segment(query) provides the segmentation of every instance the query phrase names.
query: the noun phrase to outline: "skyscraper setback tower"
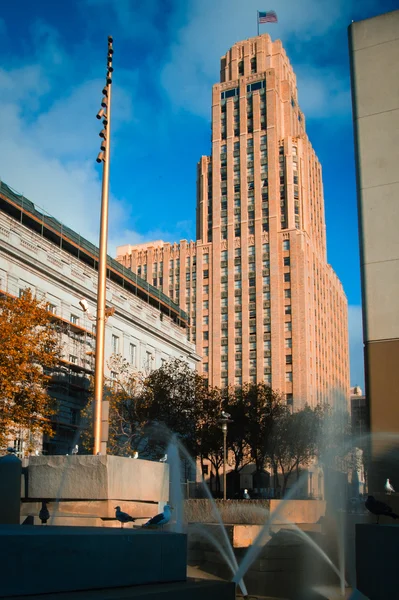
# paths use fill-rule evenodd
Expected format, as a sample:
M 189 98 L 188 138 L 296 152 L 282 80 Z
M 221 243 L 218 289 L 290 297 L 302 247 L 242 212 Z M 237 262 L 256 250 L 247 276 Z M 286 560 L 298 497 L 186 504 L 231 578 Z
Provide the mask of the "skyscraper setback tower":
M 118 259 L 124 264 L 159 286 L 189 312 L 192 320 L 192 336 L 203 359 L 200 369 L 213 385 L 221 386 L 263 381 L 286 394 L 288 402 L 297 408 L 306 403 L 335 402 L 337 398 L 349 400 L 349 368 L 346 300 L 342 286 L 326 258 L 326 241 L 321 167 L 306 134 L 304 117 L 298 105 L 295 75 L 280 41 L 272 42 L 269 35 L 263 35 L 235 44 L 221 60 L 221 81 L 212 89 L 212 154 L 201 158 L 198 165 L 197 198 L 197 242 L 171 245 L 159 241 L 141 246 L 118 247 Z

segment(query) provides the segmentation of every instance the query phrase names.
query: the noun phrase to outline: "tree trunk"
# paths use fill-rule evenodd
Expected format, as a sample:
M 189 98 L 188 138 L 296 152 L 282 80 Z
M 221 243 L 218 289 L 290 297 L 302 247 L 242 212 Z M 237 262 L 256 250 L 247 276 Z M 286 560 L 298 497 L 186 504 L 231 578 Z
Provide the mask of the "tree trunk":
M 272 464 L 273 470 L 273 475 L 274 487 L 275 491 L 277 490 L 278 486 L 278 468 L 276 463 L 274 463 Z

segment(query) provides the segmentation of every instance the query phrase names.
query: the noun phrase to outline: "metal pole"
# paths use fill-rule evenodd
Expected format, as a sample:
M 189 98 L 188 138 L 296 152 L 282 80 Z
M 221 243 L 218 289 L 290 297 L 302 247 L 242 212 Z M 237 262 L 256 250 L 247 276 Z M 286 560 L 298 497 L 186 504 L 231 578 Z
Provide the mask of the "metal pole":
M 103 168 L 101 210 L 98 275 L 97 298 L 96 333 L 95 369 L 94 386 L 94 441 L 93 454 L 106 454 L 106 440 L 102 440 L 102 409 L 104 373 L 105 321 L 107 256 L 108 219 L 109 185 L 110 145 L 111 119 L 111 100 L 112 80 L 109 72 L 107 76 L 107 105 L 105 130 L 106 130 L 104 155 L 102 160 Z M 112 47 L 112 42 L 108 42 L 109 48 Z
M 227 498 L 226 475 L 227 445 L 227 424 L 224 423 L 223 426 L 223 499 L 226 500 Z

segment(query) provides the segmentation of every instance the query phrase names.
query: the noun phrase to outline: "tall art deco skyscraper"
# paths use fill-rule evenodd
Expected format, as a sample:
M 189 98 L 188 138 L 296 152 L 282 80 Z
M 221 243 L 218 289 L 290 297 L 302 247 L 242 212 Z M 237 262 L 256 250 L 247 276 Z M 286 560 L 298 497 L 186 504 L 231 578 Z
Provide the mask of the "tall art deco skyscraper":
M 313 405 L 319 402 L 349 399 L 349 374 L 347 304 L 342 286 L 326 258 L 326 240 L 321 166 L 306 134 L 304 117 L 298 105 L 295 75 L 280 41 L 272 42 L 269 35 L 262 35 L 236 44 L 222 57 L 220 83 L 214 84 L 212 92 L 212 154 L 201 158 L 198 165 L 197 198 L 197 242 L 170 244 L 159 241 L 139 246 L 118 247 L 118 260 L 170 295 L 190 314 L 192 325 L 191 335 L 203 360 L 200 369 L 213 385 L 221 386 L 263 381 L 285 394 L 288 403 L 297 409 L 306 402 Z

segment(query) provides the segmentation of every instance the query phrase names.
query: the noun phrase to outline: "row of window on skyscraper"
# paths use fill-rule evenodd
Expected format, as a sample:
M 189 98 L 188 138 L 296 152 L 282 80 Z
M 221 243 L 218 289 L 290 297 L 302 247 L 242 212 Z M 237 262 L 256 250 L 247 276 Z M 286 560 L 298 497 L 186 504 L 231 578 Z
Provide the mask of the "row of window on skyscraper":
M 233 132 L 235 137 L 240 136 L 240 122 L 239 99 L 238 95 L 234 95 L 233 114 Z M 247 123 L 246 127 L 248 134 L 252 134 L 254 129 L 253 114 L 253 98 L 250 92 L 247 96 L 247 109 L 246 113 Z M 266 107 L 265 88 L 259 90 L 260 95 L 260 130 L 266 130 Z M 226 100 L 221 100 L 221 136 L 222 140 L 226 140 L 227 136 L 227 107 Z M 223 94 L 227 94 L 230 90 L 222 93 Z M 247 87 L 255 86 L 252 84 Z M 261 85 L 262 85 L 262 82 L 257 82 Z
M 234 254 L 234 362 L 235 384 L 240 385 L 242 378 L 242 326 L 243 322 L 241 289 L 242 285 L 240 269 L 241 265 L 241 249 L 235 249 Z M 228 252 L 224 249 L 221 253 L 221 370 L 221 385 L 227 385 L 228 355 L 228 306 L 230 305 L 228 297 L 227 270 Z M 248 287 L 249 309 L 247 314 L 248 318 L 249 348 L 249 380 L 253 382 L 257 381 L 257 348 L 256 335 L 257 331 L 256 318 L 256 294 L 255 290 L 256 278 L 251 276 L 251 271 L 249 271 Z M 263 377 L 265 382 L 271 383 L 270 296 L 270 277 L 266 276 L 264 270 L 262 279 L 263 287 L 263 317 L 262 321 L 264 338 Z M 285 348 L 289 350 L 292 348 L 292 337 L 291 306 L 290 302 L 291 290 L 289 286 L 283 291 L 286 303 L 283 310 L 288 319 L 284 322 L 285 340 Z M 285 382 L 292 382 L 292 353 L 287 353 L 285 359 L 287 367 L 285 374 Z M 288 270 L 290 266 L 289 247 L 289 240 L 283 240 L 283 264 Z M 268 272 L 269 264 L 269 244 L 262 244 L 262 265 Z M 209 333 L 207 329 L 209 322 L 209 315 L 204 313 L 202 322 L 203 330 L 203 343 L 207 343 L 209 339 Z M 249 246 L 248 251 L 249 270 L 255 261 L 255 246 Z M 208 372 L 209 366 L 207 360 L 209 349 L 205 345 L 204 352 L 204 374 Z M 284 281 L 289 284 L 290 276 L 289 271 L 284 273 Z M 204 300 L 207 308 L 209 307 L 208 300 Z

